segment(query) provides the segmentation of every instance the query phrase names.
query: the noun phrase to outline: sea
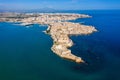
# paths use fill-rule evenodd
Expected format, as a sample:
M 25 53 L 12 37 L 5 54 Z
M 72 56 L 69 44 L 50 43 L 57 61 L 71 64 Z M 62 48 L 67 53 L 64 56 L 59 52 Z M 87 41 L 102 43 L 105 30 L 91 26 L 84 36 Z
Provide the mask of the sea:
M 35 24 L 28 27 L 17 25 L 15 23 L 5 22 L 0 22 L 0 80 L 120 80 L 120 10 L 81 10 L 79 11 L 66 11 L 66 13 L 74 13 L 87 14 L 93 17 L 91 18 L 81 18 L 76 20 L 72 20 L 69 22 L 80 23 L 86 25 L 90 25 L 95 27 L 98 31 L 88 35 L 73 35 L 69 37 L 74 41 L 74 45 L 70 48 L 73 54 L 74 54 L 81 57 L 86 62 L 81 64 L 80 64 L 67 60 L 61 58 L 52 52 L 51 49 L 53 42 L 52 37 L 51 39 L 50 35 L 44 33 L 43 31 L 47 29 L 47 25 L 43 25 Z

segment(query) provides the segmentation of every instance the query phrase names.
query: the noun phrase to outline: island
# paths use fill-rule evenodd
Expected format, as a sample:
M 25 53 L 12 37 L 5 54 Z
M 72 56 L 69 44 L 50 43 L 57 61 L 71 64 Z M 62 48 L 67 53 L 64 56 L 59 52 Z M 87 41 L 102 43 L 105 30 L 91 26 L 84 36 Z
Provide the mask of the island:
M 53 52 L 62 58 L 67 59 L 73 61 L 77 63 L 83 63 L 84 61 L 81 57 L 74 55 L 69 48 L 73 45 L 73 41 L 69 38 L 71 35 L 85 35 L 90 34 L 97 31 L 98 30 L 94 28 L 96 27 L 90 26 L 89 26 L 78 23 L 71 22 L 70 20 L 75 20 L 79 18 L 87 18 L 91 17 L 91 16 L 83 14 L 69 13 L 0 13 L 0 22 L 17 22 L 22 23 L 19 25 L 28 26 L 34 24 L 48 25 L 48 27 L 46 31 L 45 32 L 45 33 L 50 35 L 53 40 L 53 45 L 51 49 Z

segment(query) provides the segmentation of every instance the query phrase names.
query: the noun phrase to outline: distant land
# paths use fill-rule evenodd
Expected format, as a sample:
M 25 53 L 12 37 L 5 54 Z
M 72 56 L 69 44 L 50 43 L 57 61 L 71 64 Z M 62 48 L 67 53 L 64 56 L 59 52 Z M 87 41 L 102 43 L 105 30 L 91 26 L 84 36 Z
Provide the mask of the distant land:
M 53 12 L 51 13 L 61 12 L 61 13 L 65 12 L 69 12 L 70 10 L 70 12 L 79 11 L 84 11 L 88 10 L 92 11 L 92 10 L 96 11 L 101 10 L 105 11 L 108 10 L 120 10 L 120 9 L 57 9 L 45 7 L 44 8 L 34 9 L 10 9 L 4 8 L 0 8 L 0 12 L 23 12 L 21 13 L 25 12 L 30 13 L 28 12 L 33 13 L 34 12 L 45 13 L 49 13 Z
M 46 8 L 34 9 L 9 9 L 5 8 L 7 9 L 3 8 L 5 9 L 0 8 L 0 12 L 51 12 L 60 11 L 55 9 L 44 7 Z

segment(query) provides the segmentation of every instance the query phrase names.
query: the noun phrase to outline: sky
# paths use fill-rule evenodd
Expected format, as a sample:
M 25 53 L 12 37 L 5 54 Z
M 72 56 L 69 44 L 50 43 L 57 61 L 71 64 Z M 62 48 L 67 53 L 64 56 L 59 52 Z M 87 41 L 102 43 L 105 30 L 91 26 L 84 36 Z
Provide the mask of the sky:
M 120 0 L 0 0 L 0 9 L 35 9 L 48 8 L 64 10 L 82 10 L 97 9 L 120 9 Z

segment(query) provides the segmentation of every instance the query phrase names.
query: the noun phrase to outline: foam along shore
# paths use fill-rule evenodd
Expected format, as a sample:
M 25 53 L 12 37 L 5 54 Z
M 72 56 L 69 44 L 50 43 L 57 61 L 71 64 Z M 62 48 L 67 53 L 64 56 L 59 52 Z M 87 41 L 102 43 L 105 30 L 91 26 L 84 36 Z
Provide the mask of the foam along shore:
M 29 26 L 34 24 L 32 23 L 22 23 L 19 25 L 24 26 Z
M 72 14 L 66 13 L 68 14 L 64 13 L 40 13 L 36 14 L 30 13 L 22 14 L 24 15 L 20 14 L 20 16 L 17 12 L 17 16 L 19 16 L 19 18 L 14 15 L 14 17 L 10 18 L 11 15 L 8 16 L 10 17 L 4 17 L 0 18 L 0 21 L 5 21 L 16 22 L 20 22 L 22 23 L 20 24 L 25 26 L 37 23 L 38 24 L 43 24 L 48 25 L 48 30 L 47 28 L 46 33 L 49 33 L 50 34 L 52 38 L 54 43 L 53 44 L 52 48 L 51 49 L 54 53 L 63 58 L 74 61 L 74 62 L 81 63 L 85 61 L 83 60 L 82 59 L 82 58 L 77 56 L 70 52 L 72 51 L 69 49 L 67 49 L 73 45 L 73 44 L 72 40 L 68 37 L 71 35 L 83 35 L 90 34 L 97 31 L 95 28 L 96 27 L 90 26 L 82 25 L 78 23 L 67 22 L 69 21 L 67 20 L 74 20 L 78 18 L 87 18 L 92 17 L 87 15 L 81 14 Z

